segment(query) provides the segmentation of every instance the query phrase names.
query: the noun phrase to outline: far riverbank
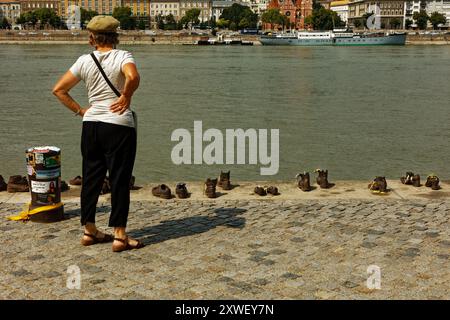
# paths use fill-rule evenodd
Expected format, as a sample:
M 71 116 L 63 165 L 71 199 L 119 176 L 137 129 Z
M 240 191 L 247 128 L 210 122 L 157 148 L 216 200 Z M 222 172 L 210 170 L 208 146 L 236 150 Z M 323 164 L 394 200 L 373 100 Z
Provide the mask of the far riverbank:
M 2 30 L 0 33 L 0 43 L 5 44 L 85 44 L 88 40 L 88 31 L 51 30 L 37 30 L 39 31 L 24 30 L 20 31 Z M 127 45 L 139 44 L 152 45 L 190 45 L 194 44 L 203 37 L 213 37 L 212 34 L 195 32 L 162 32 L 126 31 L 122 31 L 120 38 L 121 43 Z M 407 45 L 450 45 L 450 33 L 442 34 L 422 34 L 418 33 L 414 34 L 409 33 L 407 36 Z M 245 35 L 230 32 L 225 35 L 225 38 L 240 39 L 244 41 L 251 41 L 255 45 L 261 45 L 258 35 Z

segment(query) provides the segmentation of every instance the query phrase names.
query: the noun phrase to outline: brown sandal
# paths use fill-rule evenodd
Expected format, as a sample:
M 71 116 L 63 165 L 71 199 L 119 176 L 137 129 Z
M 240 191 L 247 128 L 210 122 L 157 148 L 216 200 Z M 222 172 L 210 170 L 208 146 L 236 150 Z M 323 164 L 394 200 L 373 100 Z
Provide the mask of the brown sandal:
M 99 243 L 105 243 L 110 242 L 114 239 L 112 235 L 106 234 L 101 238 L 98 238 L 97 235 L 99 231 L 97 230 L 95 234 L 96 235 L 89 234 L 85 232 L 84 235 L 90 238 L 89 240 L 85 240 L 83 237 L 81 240 L 81 244 L 84 246 L 88 246 L 93 245 Z
M 117 238 L 113 238 L 115 242 L 116 240 L 122 243 L 122 245 L 118 246 L 115 247 L 113 244 L 112 249 L 112 251 L 115 252 L 119 252 L 127 250 L 138 249 L 142 248 L 146 245 L 137 239 L 137 244 L 133 246 L 129 244 L 128 239 L 128 237 L 124 238 L 126 239 Z

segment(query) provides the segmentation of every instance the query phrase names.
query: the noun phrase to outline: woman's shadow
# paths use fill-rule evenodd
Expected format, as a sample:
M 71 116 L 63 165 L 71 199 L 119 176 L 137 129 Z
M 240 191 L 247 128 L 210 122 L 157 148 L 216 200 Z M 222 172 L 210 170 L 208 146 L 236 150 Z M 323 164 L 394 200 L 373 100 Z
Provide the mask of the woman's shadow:
M 161 221 L 160 224 L 139 229 L 130 230 L 128 234 L 132 237 L 138 238 L 146 245 L 163 242 L 167 240 L 180 238 L 206 232 L 219 226 L 226 226 L 232 228 L 237 228 L 241 229 L 245 227 L 245 218 L 239 216 L 248 210 L 240 208 L 219 208 L 214 210 L 215 216 L 196 216 L 172 220 Z

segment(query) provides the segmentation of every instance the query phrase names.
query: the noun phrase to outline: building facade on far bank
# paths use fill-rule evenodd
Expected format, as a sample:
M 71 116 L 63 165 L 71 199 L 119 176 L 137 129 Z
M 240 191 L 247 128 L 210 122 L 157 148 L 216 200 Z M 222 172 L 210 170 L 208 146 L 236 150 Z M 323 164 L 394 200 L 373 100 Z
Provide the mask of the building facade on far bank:
M 268 9 L 279 9 L 280 13 L 288 18 L 291 26 L 285 26 L 289 29 L 303 30 L 308 27 L 305 24 L 305 18 L 311 15 L 312 11 L 313 1 L 311 0 L 271 0 L 267 8 Z M 264 29 L 271 29 L 272 25 L 265 23 L 263 25 Z M 278 30 L 281 26 L 276 26 L 273 27 Z
M 348 5 L 350 1 L 348 0 L 340 0 L 338 1 L 334 1 L 330 3 L 330 10 L 331 10 L 337 13 L 341 20 L 347 24 L 348 18 L 349 5 Z
M 184 16 L 188 10 L 193 9 L 195 8 L 200 10 L 200 13 L 199 18 L 200 22 L 206 22 L 211 20 L 212 14 L 212 2 L 209 0 L 180 0 L 180 17 Z
M 130 7 L 133 16 L 137 22 L 143 21 L 148 28 L 149 24 L 150 15 L 149 17 L 150 7 L 150 0 L 58 0 L 59 4 L 59 14 L 65 22 L 70 14 L 69 6 L 75 5 L 80 7 L 86 10 L 96 11 L 99 15 L 113 15 L 114 8 L 123 6 Z
M 177 22 L 181 18 L 180 13 L 180 1 L 172 0 L 152 0 L 150 6 L 150 28 L 157 28 L 157 16 L 165 16 L 172 15 Z
M 70 14 L 69 9 L 70 6 L 75 5 L 87 10 L 95 11 L 99 14 L 106 15 L 112 15 L 114 8 L 122 4 L 122 0 L 60 0 L 60 14 L 63 19 L 67 19 L 68 15 Z
M 16 0 L 0 0 L 0 23 L 5 17 L 9 24 L 13 25 L 21 13 L 21 5 L 20 1 Z
M 409 20 L 413 21 L 413 17 L 414 13 L 418 13 L 422 10 L 426 11 L 429 16 L 434 12 L 438 12 L 446 16 L 446 23 L 444 27 L 450 28 L 450 0 L 430 0 L 428 1 L 405 1 L 405 21 Z
M 21 6 L 21 13 L 24 13 L 32 11 L 39 9 L 45 8 L 53 10 L 60 15 L 60 10 L 59 10 L 61 2 L 61 0 L 20 0 Z
M 242 1 L 242 5 L 248 6 L 253 12 L 258 14 L 258 16 L 261 16 L 266 10 L 270 1 L 271 0 L 240 0 Z
M 358 1 L 351 1 L 348 5 L 348 26 L 357 26 L 356 21 L 357 19 L 363 28 L 365 14 L 373 13 L 379 16 L 380 22 L 379 28 L 387 29 L 402 28 L 404 27 L 404 14 L 405 2 L 396 0 L 380 0 L 376 1 L 370 0 L 362 0 Z

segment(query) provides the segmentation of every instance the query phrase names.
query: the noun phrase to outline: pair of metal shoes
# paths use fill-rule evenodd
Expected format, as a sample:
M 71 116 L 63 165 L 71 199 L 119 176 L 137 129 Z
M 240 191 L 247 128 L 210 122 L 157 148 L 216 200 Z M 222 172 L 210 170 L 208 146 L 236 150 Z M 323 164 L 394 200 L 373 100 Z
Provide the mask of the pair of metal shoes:
M 224 190 L 231 190 L 232 188 L 232 186 L 230 178 L 230 171 L 226 172 L 221 171 L 220 175 L 216 184 Z
M 217 198 L 217 194 L 216 189 L 218 181 L 217 177 L 216 179 L 207 178 L 204 185 L 204 194 L 209 198 Z
M 412 185 L 416 187 L 420 187 L 421 185 L 420 180 L 420 176 L 419 174 L 415 174 L 412 172 L 406 172 L 406 175 L 400 178 L 401 182 L 406 185 Z M 439 190 L 440 188 L 439 182 L 440 182 L 439 178 L 438 176 L 434 174 L 430 174 L 427 178 L 425 185 L 426 187 L 430 187 L 433 190 Z
M 216 191 L 217 186 L 224 190 L 231 190 L 232 186 L 230 176 L 230 171 L 225 172 L 221 171 L 219 177 L 215 179 L 207 178 L 204 185 L 204 194 L 209 198 L 217 198 L 218 195 Z
M 152 194 L 157 197 L 159 197 L 165 199 L 169 199 L 173 198 L 173 196 L 171 190 L 168 186 L 164 184 L 160 184 L 152 189 Z M 182 182 L 176 184 L 175 192 L 178 198 L 183 199 L 187 198 L 189 197 L 189 193 L 187 189 L 186 184 Z
M 300 173 L 296 175 L 297 183 L 298 188 L 305 192 L 311 191 L 312 189 L 310 181 L 310 177 L 309 172 L 303 172 L 305 173 Z M 318 175 L 316 178 L 316 183 L 321 187 L 319 188 L 326 189 L 331 188 L 335 184 L 329 183 L 328 178 L 328 170 L 317 169 L 313 172 L 318 173 Z
M 28 180 L 25 176 L 18 175 L 14 175 L 9 178 L 7 185 L 5 182 L 2 176 L 0 176 L 0 191 L 5 191 L 5 190 L 10 193 L 23 192 L 28 192 L 30 191 L 29 187 Z
M 433 190 L 439 190 L 440 188 L 439 181 L 440 183 L 439 177 L 436 175 L 432 174 L 427 177 L 427 180 L 425 184 L 426 187 L 430 187 Z
M 421 185 L 420 180 L 420 176 L 419 174 L 415 174 L 412 172 L 406 172 L 406 175 L 401 177 L 400 180 L 403 184 L 408 185 L 412 185 L 415 187 L 420 187 Z
M 277 187 L 275 186 L 264 187 L 260 186 L 256 186 L 254 190 L 254 193 L 260 196 L 265 196 L 268 194 L 275 196 L 280 194 Z
M 387 186 L 387 182 L 385 177 L 383 176 L 378 176 L 370 183 L 369 183 L 368 187 L 371 192 L 375 194 L 382 194 L 380 195 L 386 194 L 390 191 L 389 190 Z

